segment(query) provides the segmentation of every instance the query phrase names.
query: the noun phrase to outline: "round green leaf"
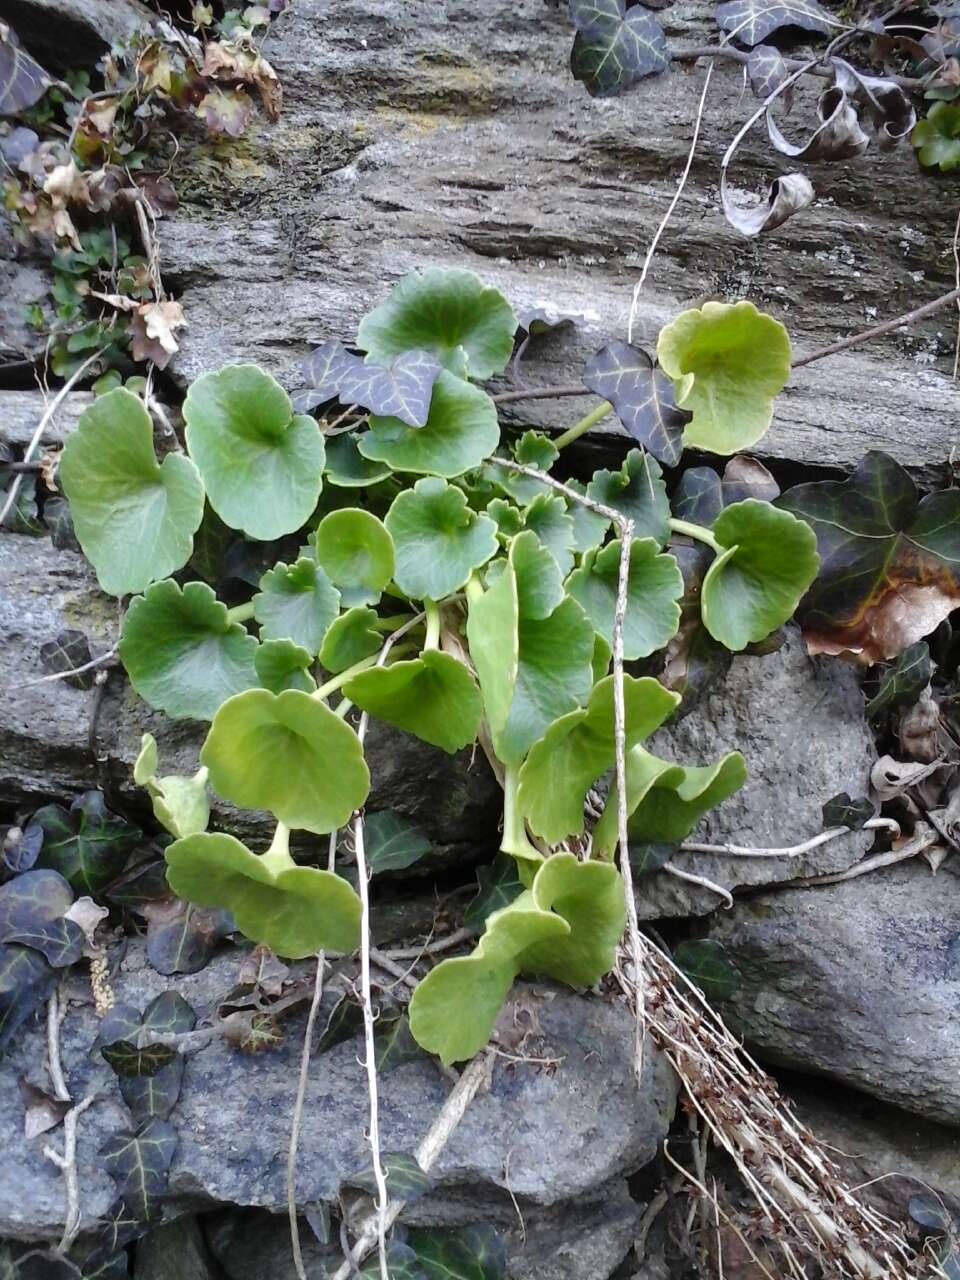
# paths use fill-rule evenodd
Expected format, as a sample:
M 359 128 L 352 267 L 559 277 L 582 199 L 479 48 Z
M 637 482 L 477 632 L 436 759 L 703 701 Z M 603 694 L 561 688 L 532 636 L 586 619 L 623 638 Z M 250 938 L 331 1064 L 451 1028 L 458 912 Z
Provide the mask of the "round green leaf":
M 551 554 L 556 562 L 561 576 L 565 577 L 573 567 L 576 536 L 574 520 L 568 512 L 565 500 L 559 494 L 543 493 L 534 498 L 524 513 L 524 526 L 535 533 L 542 544 Z
M 117 596 L 139 591 L 181 568 L 191 556 L 194 535 L 203 517 L 204 489 L 195 465 L 183 454 L 170 453 L 158 464 L 153 448 L 153 425 L 141 399 L 120 388 L 98 398 L 82 415 L 75 431 L 67 437 L 57 474 L 69 502 L 77 537 L 104 591 Z
M 792 616 L 801 598 L 818 574 L 817 536 L 807 523 L 763 501 L 748 499 L 725 508 L 713 525 L 714 536 L 723 550 L 712 563 L 704 579 L 701 594 L 702 621 L 711 635 L 733 652 L 763 639 Z
M 635 539 L 631 545 L 626 614 L 623 631 L 624 656 L 628 661 L 648 656 L 664 646 L 677 632 L 680 619 L 678 601 L 683 593 L 682 576 L 674 556 L 658 552 L 657 542 L 653 538 Z M 583 607 L 598 634 L 611 645 L 619 582 L 620 539 L 611 542 L 601 549 L 587 552 L 580 566 L 566 582 L 569 593 Z
M 608 676 L 595 685 L 586 708 L 578 708 L 553 722 L 531 750 L 519 772 L 519 805 L 532 831 L 552 845 L 571 835 L 582 833 L 584 800 L 591 786 L 615 764 L 614 713 L 614 677 Z M 665 721 L 680 701 L 679 696 L 666 690 L 657 680 L 647 677 L 637 679 L 626 674 L 624 678 L 625 739 L 628 749 L 646 738 Z
M 347 488 L 367 487 L 385 479 L 390 475 L 390 467 L 380 463 L 372 462 L 362 456 L 358 449 L 358 441 L 361 437 L 352 433 L 345 433 L 326 441 L 325 479 L 333 486 Z
M 124 619 L 119 646 L 120 657 L 135 689 L 150 705 L 174 718 L 210 719 L 225 700 L 260 683 L 253 663 L 258 644 L 239 623 L 230 623 L 227 610 L 208 585 L 194 581 L 181 588 L 170 578 L 149 587 L 144 595 L 133 599 Z
M 188 448 L 203 477 L 211 506 L 229 526 L 263 542 L 278 538 L 299 529 L 312 513 L 320 496 L 325 446 L 316 420 L 306 415 L 294 415 L 289 397 L 279 384 L 256 365 L 235 365 L 201 377 L 192 384 L 183 407 Z
M 342 878 L 329 871 L 291 865 L 275 872 L 267 857 L 256 856 L 234 837 L 224 834 L 200 834 L 175 841 L 166 851 L 168 884 L 177 895 L 201 907 L 225 909 L 231 913 L 239 930 L 248 938 L 266 946 L 280 956 L 296 960 L 323 950 L 345 953 L 353 950 L 359 942 L 360 901 L 352 887 Z
M 467 667 L 451 655 L 435 651 L 426 651 L 419 658 L 395 663 L 388 667 L 374 667 L 357 675 L 343 686 L 344 696 L 364 710 L 452 754 L 474 741 L 479 728 L 482 710 L 480 691 Z
M 339 673 L 377 652 L 383 643 L 383 636 L 373 628 L 378 616 L 371 608 L 355 607 L 342 614 L 328 629 L 319 656 L 320 662 L 324 669 L 334 674 Z
M 397 496 L 384 519 L 396 549 L 397 562 L 394 577 L 397 586 L 411 599 L 438 601 L 461 588 L 474 570 L 490 559 L 498 549 L 496 524 L 489 517 L 472 512 L 462 491 L 438 478 L 425 477 Z
M 943 173 L 960 167 L 960 104 L 940 100 L 931 107 L 926 118 L 917 123 L 911 135 L 911 143 L 917 150 L 920 163 L 927 167 L 938 167 Z
M 370 417 L 370 431 L 358 438 L 357 446 L 361 454 L 369 460 L 385 463 L 394 470 L 452 478 L 480 465 L 496 448 L 499 441 L 499 424 L 495 405 L 486 393 L 446 371 L 435 382 L 427 423 L 421 428 L 412 428 L 395 418 Z
M 618 471 L 602 470 L 595 472 L 586 490 L 587 496 L 594 501 L 613 509 L 634 522 L 634 538 L 653 537 L 662 548 L 670 539 L 670 507 L 660 465 L 650 453 L 632 448 Z M 590 545 L 595 547 L 602 539 L 602 535 L 593 539 Z M 590 515 L 595 522 L 603 520 L 593 511 Z M 608 522 L 603 522 L 602 529 L 606 529 Z
M 280 563 L 263 575 L 260 584 L 261 591 L 253 599 L 255 619 L 260 623 L 261 640 L 289 640 L 314 655 L 318 653 L 328 628 L 338 615 L 340 606 L 340 594 L 331 583 L 325 571 L 310 556 L 303 556 L 290 566 Z
M 343 604 L 349 607 L 374 603 L 394 576 L 395 556 L 393 542 L 383 523 L 369 512 L 358 508 L 345 508 L 330 513 L 324 517 L 310 541 L 314 548 L 317 560 L 332 581 L 339 589 Z
M 301 691 L 287 690 L 278 695 L 256 688 L 230 699 L 218 710 L 201 752 L 201 762 L 209 768 L 211 784 L 222 797 L 245 809 L 269 809 L 278 820 L 288 826 L 325 834 L 346 824 L 354 810 L 362 805 L 369 791 L 369 773 L 355 731 L 323 704 Z
M 772 420 L 774 397 L 783 389 L 790 375 L 790 341 L 784 326 L 746 300 L 731 304 L 709 301 L 701 308 L 685 311 L 660 332 L 657 349 L 660 366 L 676 381 L 676 403 L 694 414 L 684 433 L 684 446 L 729 455 L 755 444 L 766 432 Z
M 421 350 L 432 353 L 449 371 L 481 381 L 503 371 L 511 357 L 517 322 L 513 309 L 496 289 L 485 286 L 475 273 L 458 269 L 432 268 L 406 276 L 394 287 L 386 302 L 365 316 L 358 329 L 357 343 L 376 363 L 387 364 L 404 351 Z
M 261 686 L 277 694 L 289 689 L 296 689 L 309 693 L 316 689 L 316 683 L 309 671 L 314 655 L 305 648 L 288 639 L 264 640 L 259 646 L 254 656 L 254 663 Z

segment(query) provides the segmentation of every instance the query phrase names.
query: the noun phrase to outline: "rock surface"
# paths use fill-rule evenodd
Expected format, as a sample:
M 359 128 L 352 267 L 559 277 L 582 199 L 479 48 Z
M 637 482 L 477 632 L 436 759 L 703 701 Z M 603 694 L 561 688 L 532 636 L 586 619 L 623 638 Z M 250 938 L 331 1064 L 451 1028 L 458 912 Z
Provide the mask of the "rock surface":
M 705 764 L 732 750 L 740 750 L 747 761 L 748 779 L 743 789 L 707 815 L 690 838 L 707 844 L 726 842 L 755 847 L 782 847 L 798 843 L 823 830 L 821 805 L 843 790 L 856 797 L 866 794 L 877 749 L 863 713 L 863 698 L 855 669 L 841 662 L 807 658 L 798 631 L 790 626 L 784 646 L 773 655 L 734 658 L 729 673 L 685 718 L 651 738 L 651 751 L 684 764 Z M 748 858 L 708 854 L 678 853 L 673 860 L 678 867 L 732 889 L 762 886 L 803 876 L 842 870 L 855 863 L 872 844 L 871 832 L 850 833 L 799 858 Z M 640 882 L 638 906 L 645 917 L 701 914 L 718 906 L 718 895 L 661 872 Z
M 510 1202 L 507 1186 L 522 1203 L 545 1207 L 591 1199 L 594 1190 L 641 1167 L 653 1157 L 672 1117 L 675 1097 L 672 1073 L 651 1045 L 645 1056 L 645 1085 L 639 1092 L 632 1069 L 632 1020 L 620 1006 L 539 983 L 530 988 L 544 1030 L 535 1055 L 562 1058 L 555 1072 L 497 1062 L 491 1091 L 476 1098 L 436 1166 L 437 1189 L 408 1220 L 475 1221 L 489 1200 L 499 1221 Z M 219 1039 L 187 1060 L 183 1092 L 172 1118 L 180 1138 L 166 1198 L 175 1212 L 232 1204 L 281 1210 L 285 1204 L 285 1159 L 303 1024 L 293 1017 L 281 1048 L 259 1055 L 242 1055 Z M 342 1178 L 366 1166 L 367 1098 L 357 1038 L 338 1045 L 315 1059 L 304 1110 L 297 1189 L 300 1204 L 334 1199 Z M 59 1173 L 42 1155 L 42 1139 L 11 1144 L 3 1170 L 0 1237 L 34 1239 L 54 1236 L 62 1226 L 63 1198 Z M 426 1055 L 381 1075 L 382 1150 L 412 1151 L 448 1095 L 452 1083 Z M 81 1124 L 78 1154 L 85 1226 L 107 1210 L 113 1186 L 95 1158 L 99 1146 L 125 1122 L 125 1111 L 114 1083 Z M 43 1035 L 39 1026 L 23 1035 L 0 1069 L 0 1129 L 11 1135 L 22 1129 L 23 1109 L 15 1082 L 21 1073 L 43 1085 Z M 90 1006 L 71 1009 L 62 1025 L 63 1062 L 72 1093 L 79 1098 L 106 1069 L 90 1051 L 99 1025 Z M 226 949 L 200 973 L 176 979 L 176 990 L 203 1015 L 236 983 L 238 956 Z M 117 999 L 142 1007 L 171 983 L 148 967 L 140 943 L 133 941 L 113 982 Z M 324 1009 L 332 1008 L 333 993 L 324 996 Z M 448 1194 L 454 1198 L 453 1214 L 444 1204 Z
M 750 1045 L 774 1063 L 832 1077 L 914 1114 L 960 1126 L 960 870 L 949 859 L 936 875 L 919 859 L 836 885 L 763 894 L 740 903 L 733 912 L 716 915 L 710 933 L 724 943 L 744 982 L 727 1007 Z
M 39 55 L 49 55 L 54 69 L 71 68 L 96 60 L 112 43 L 128 38 L 155 20 L 157 15 L 139 0 L 4 0 L 3 18 L 15 28 L 22 42 Z

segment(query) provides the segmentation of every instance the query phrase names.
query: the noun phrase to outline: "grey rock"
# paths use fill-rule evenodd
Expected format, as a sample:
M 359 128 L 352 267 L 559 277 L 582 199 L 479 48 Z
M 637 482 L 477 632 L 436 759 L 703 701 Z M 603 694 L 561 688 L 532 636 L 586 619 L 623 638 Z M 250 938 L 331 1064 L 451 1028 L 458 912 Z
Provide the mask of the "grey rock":
M 106 653 L 117 637 L 117 603 L 99 591 L 92 569 L 80 554 L 54 549 L 49 539 L 0 533 L 0 680 L 7 695 L 0 701 L 0 805 L 27 806 L 45 798 L 67 797 L 105 782 L 114 800 L 148 814 L 144 793 L 133 783 L 132 768 L 143 732 L 155 734 L 164 771 L 188 773 L 195 771 L 206 726 L 190 721 L 173 721 L 145 706 L 118 670 L 111 676 L 98 718 L 99 764 L 89 750 L 91 694 L 62 682 L 32 683 L 47 674 L 40 662 L 39 647 L 67 627 L 84 631 L 95 654 Z M 499 789 L 482 756 L 465 752 L 453 757 L 376 722 L 367 736 L 366 753 L 374 783 L 368 804 L 371 810 L 390 808 L 416 819 L 435 843 L 439 857 L 481 855 L 490 859 L 497 844 Z M 241 838 L 263 840 L 274 825 L 268 816 L 219 804 L 215 815 Z
M 10 445 L 19 451 L 24 449 L 31 440 L 44 413 L 45 405 L 41 393 L 33 391 L 0 391 L 0 442 Z M 68 433 L 73 430 L 80 415 L 94 400 L 93 394 L 86 392 L 70 392 L 45 430 L 41 445 L 60 445 Z M 6 265 L 0 262 L 0 270 Z
M 638 1090 L 632 1066 L 632 1020 L 621 1005 L 537 983 L 543 1037 L 536 1054 L 563 1059 L 553 1074 L 498 1061 L 490 1091 L 474 1100 L 436 1166 L 437 1196 L 476 1197 L 498 1193 L 506 1201 L 509 1189 L 523 1202 L 546 1207 L 589 1197 L 594 1190 L 641 1167 L 652 1158 L 672 1118 L 676 1088 L 668 1065 L 651 1044 L 646 1048 L 644 1086 Z M 294 1017 L 281 1047 L 271 1053 L 244 1056 L 219 1039 L 187 1060 L 182 1097 L 173 1115 L 180 1137 L 167 1195 L 173 1213 L 231 1204 L 281 1211 L 285 1203 L 285 1166 L 303 1023 Z M 357 1039 L 340 1044 L 315 1060 L 306 1097 L 297 1181 L 298 1202 L 305 1205 L 335 1198 L 341 1179 L 368 1164 L 366 1086 Z M 11 1143 L 0 1179 L 0 1238 L 29 1239 L 51 1238 L 62 1226 L 63 1198 L 58 1172 L 42 1155 L 43 1139 Z M 435 1062 L 424 1056 L 380 1077 L 382 1149 L 410 1152 L 423 1136 L 452 1087 Z M 95 1158 L 99 1146 L 126 1121 L 118 1090 L 112 1085 L 80 1125 L 78 1156 L 84 1225 L 89 1228 L 110 1203 L 113 1187 Z M 26 1031 L 0 1067 L 0 1131 L 14 1135 L 24 1119 L 15 1080 L 21 1072 L 42 1083 L 43 1034 L 40 1026 Z M 99 1024 L 89 1006 L 70 1009 L 62 1027 L 64 1065 L 72 1093 L 79 1098 L 103 1072 L 90 1051 Z M 177 978 L 176 988 L 203 1016 L 236 982 L 237 956 L 224 951 L 198 974 Z M 171 983 L 149 968 L 139 941 L 132 941 L 113 983 L 117 999 L 142 1006 Z
M 182 207 L 159 231 L 166 276 L 183 300 L 190 325 L 169 371 L 182 384 L 226 362 L 254 359 L 291 384 L 298 359 L 324 338 L 352 339 L 359 319 L 402 274 L 426 265 L 472 267 L 519 307 L 542 305 L 585 319 L 576 330 L 532 342 L 524 363 L 529 385 L 569 382 L 579 375 L 584 357 L 625 331 L 633 289 L 651 234 L 669 203 L 686 156 L 703 75 L 681 66 L 619 98 L 592 101 L 569 75 L 571 28 L 565 8 L 531 0 L 456 0 L 439 8 L 428 0 L 388 0 L 373 13 L 357 0 L 299 0 L 271 33 L 269 56 L 284 86 L 284 112 L 278 124 L 256 123 L 241 149 L 219 154 L 206 140 L 186 139 L 177 167 Z M 686 193 L 664 237 L 640 300 L 636 334 L 649 346 L 664 323 L 705 296 L 749 297 L 786 323 L 799 351 L 808 352 L 951 289 L 952 268 L 940 249 L 953 237 L 952 219 L 936 176 L 919 170 L 909 148 L 812 169 L 818 204 L 759 241 L 745 241 L 726 224 L 716 196 L 720 157 L 743 121 L 740 68 L 717 63 L 701 142 Z M 927 479 L 938 479 L 960 426 L 948 411 L 953 338 L 947 310 L 908 331 L 799 370 L 778 402 L 773 426 L 759 454 L 821 466 L 850 467 L 867 448 L 884 447 Z M 716 39 L 712 4 L 680 0 L 659 14 L 676 49 Z M 762 130 L 753 130 L 738 152 L 733 180 L 739 188 L 766 192 L 776 159 Z M 518 425 L 566 426 L 584 411 L 580 401 L 522 402 L 506 415 Z
M 797 628 L 790 626 L 782 649 L 765 657 L 735 657 L 729 672 L 682 721 L 655 734 L 649 747 L 658 754 L 685 764 L 707 764 L 730 750 L 740 750 L 747 761 L 748 779 L 742 790 L 707 815 L 690 838 L 705 843 L 733 843 L 754 847 L 782 847 L 799 843 L 823 830 L 821 805 L 843 790 L 856 797 L 866 794 L 877 749 L 863 713 L 863 699 L 855 669 L 837 660 L 808 658 Z M 850 833 L 797 858 L 747 858 L 708 854 L 681 853 L 673 859 L 678 867 L 735 890 L 845 869 L 858 860 L 873 842 L 871 832 Z M 718 906 L 718 895 L 660 872 L 641 881 L 638 905 L 646 918 L 704 913 Z
M 111 45 L 149 27 L 157 16 L 138 0 L 4 0 L 3 16 L 17 32 L 22 42 L 38 55 L 49 54 L 54 67 L 74 67 L 86 61 L 93 61 Z
M 744 981 L 727 1006 L 738 1028 L 758 1052 L 775 1063 L 832 1077 L 914 1114 L 960 1126 L 960 870 L 948 860 L 936 875 L 919 859 L 832 886 L 780 890 L 743 901 L 730 913 L 717 913 L 710 934 L 723 942 Z
M 137 1243 L 134 1276 L 135 1280 L 217 1280 L 217 1272 L 207 1249 L 200 1223 L 195 1217 L 185 1215 L 170 1223 L 159 1225 Z
M 50 285 L 48 274 L 42 263 L 14 241 L 9 224 L 5 218 L 0 218 L 0 366 L 38 359 L 44 351 L 45 336 L 31 328 L 26 321 L 27 308 L 34 304 L 48 301 Z M 0 441 L 7 435 L 0 419 Z

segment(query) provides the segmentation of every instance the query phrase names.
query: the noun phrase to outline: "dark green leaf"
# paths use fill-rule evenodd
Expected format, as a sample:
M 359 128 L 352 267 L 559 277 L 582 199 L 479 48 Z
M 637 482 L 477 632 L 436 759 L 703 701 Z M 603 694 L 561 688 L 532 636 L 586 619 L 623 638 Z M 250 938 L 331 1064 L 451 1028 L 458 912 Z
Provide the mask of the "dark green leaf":
M 180 1096 L 185 1065 L 185 1058 L 178 1053 L 171 1062 L 152 1075 L 121 1075 L 118 1083 L 122 1097 L 135 1122 L 139 1123 L 155 1116 L 164 1120 L 168 1119 Z
M 517 861 L 505 853 L 498 853 L 492 864 L 477 868 L 478 892 L 468 905 L 464 914 L 464 924 L 469 928 L 482 932 L 487 917 L 495 911 L 507 906 L 525 889 L 519 877 Z
M 69 884 L 58 872 L 47 869 L 38 869 L 28 871 L 0 887 L 0 935 L 13 931 L 31 929 L 62 917 L 72 904 L 73 894 Z
M 943 173 L 960 167 L 960 105 L 953 102 L 939 101 L 931 107 L 926 118 L 920 121 L 913 130 L 911 137 L 912 144 L 917 150 L 920 163 L 929 168 L 937 167 Z
M 116 1199 L 102 1217 L 99 1238 L 99 1246 L 105 1255 L 114 1253 L 144 1233 L 144 1225 L 141 1219 L 135 1217 L 122 1199 Z
M 408 1018 L 403 1012 L 397 1010 L 388 1012 L 382 1012 L 376 1024 L 374 1034 L 375 1056 L 377 1071 L 381 1074 L 388 1072 L 408 1062 L 422 1057 L 424 1052 L 412 1036 Z
M 129 1256 L 125 1250 L 108 1253 L 102 1249 L 97 1249 L 90 1254 L 83 1264 L 82 1273 L 83 1280 L 126 1280 L 129 1275 Z
M 387 465 L 369 460 L 359 452 L 358 442 L 363 436 L 352 433 L 332 437 L 326 447 L 325 479 L 334 487 L 353 488 L 370 486 L 388 477 L 392 469 Z
M 396 1240 L 388 1241 L 386 1253 L 389 1280 L 425 1280 L 425 1275 L 419 1264 L 415 1252 L 407 1245 Z M 361 1280 L 380 1280 L 381 1270 L 379 1258 L 375 1252 L 357 1273 Z
M 711 467 L 694 467 L 685 471 L 679 481 L 671 505 L 676 517 L 707 528 L 711 527 L 724 505 L 721 476 Z
M 142 910 L 147 919 L 147 956 L 153 968 L 160 974 L 193 973 L 203 969 L 224 937 L 235 928 L 228 912 L 202 908 L 178 898 L 145 904 Z
M 43 644 L 40 649 L 41 664 L 46 671 L 53 673 L 73 672 L 91 661 L 92 655 L 87 638 L 82 631 L 67 629 L 58 633 L 55 639 Z M 91 670 L 65 676 L 65 682 L 76 688 L 89 690 L 94 686 L 95 672 Z
M 29 948 L 11 945 L 0 947 L 0 1055 L 4 1052 L 16 1030 L 40 1007 L 56 984 L 56 974 L 40 953 Z
M 102 1046 L 101 1054 L 114 1072 L 120 1077 L 152 1077 L 176 1060 L 178 1051 L 170 1045 L 153 1044 L 140 1047 L 127 1040 L 120 1040 L 111 1044 Z
M 381 1155 L 381 1166 L 386 1174 L 388 1193 L 391 1199 L 398 1199 L 411 1204 L 432 1189 L 433 1180 L 420 1166 L 411 1154 L 386 1152 Z M 377 1187 L 373 1167 L 369 1166 L 352 1174 L 344 1180 L 345 1185 L 358 1188 L 373 1196 L 377 1196 Z
M 121 871 L 130 854 L 140 843 L 143 837 L 140 829 L 107 810 L 102 793 L 98 791 L 88 791 L 73 801 L 69 811 L 58 805 L 47 806 L 33 814 L 32 823 L 43 828 L 44 840 L 38 862 L 39 867 L 54 869 L 63 875 L 77 893 L 96 897 Z
M 822 810 L 824 829 L 843 826 L 855 831 L 862 829 L 867 821 L 874 817 L 876 810 L 874 803 L 868 797 L 852 798 L 845 791 L 835 796 L 824 804 Z
M 660 870 L 668 863 L 677 851 L 677 845 L 667 843 L 645 844 L 633 843 L 630 849 L 631 868 L 636 876 L 648 875 Z
M 166 1188 L 170 1168 L 178 1143 L 178 1133 L 169 1123 L 153 1116 L 135 1131 L 121 1131 L 113 1135 L 99 1150 L 99 1161 L 116 1183 L 118 1192 L 129 1210 L 143 1221 L 151 1221 L 158 1208 L 158 1201 Z
M 716 19 L 721 29 L 734 35 L 738 41 L 749 47 L 762 42 L 770 35 L 786 26 L 795 26 L 811 32 L 826 34 L 840 24 L 815 0 L 729 0 L 718 5 Z
M 0 941 L 28 946 L 40 952 L 53 968 L 64 968 L 78 961 L 83 953 L 85 937 L 81 928 L 71 920 L 62 918 L 19 928 L 15 927 L 0 935 Z
M 924 641 L 919 641 L 906 649 L 883 674 L 876 694 L 868 702 L 865 709 L 868 718 L 875 721 L 885 710 L 898 710 L 914 705 L 930 681 L 933 671 L 928 644 Z
M 570 13 L 577 31 L 571 55 L 571 68 L 574 78 L 583 83 L 591 97 L 605 97 L 618 94 L 642 77 L 667 70 L 670 58 L 662 28 L 651 14 L 638 6 L 627 10 L 624 0 L 570 0 Z
M 677 965 L 700 990 L 710 1003 L 728 1000 L 737 990 L 741 984 L 741 975 L 729 957 L 722 943 L 713 938 L 681 943 L 674 951 L 674 959 Z
M 431 852 L 432 844 L 416 824 L 389 810 L 366 814 L 364 826 L 365 849 L 368 863 L 373 874 L 389 870 L 401 870 L 413 864 Z
M 655 366 L 652 359 L 641 349 L 622 342 L 614 342 L 604 347 L 587 361 L 583 375 L 584 385 L 611 404 L 628 434 L 666 466 L 675 467 L 681 458 L 683 428 L 692 415 L 676 405 L 673 380 Z
M 415 1251 L 427 1280 L 507 1280 L 505 1241 L 491 1225 L 478 1225 L 454 1230 L 426 1229 L 411 1229 L 408 1233 L 408 1242 Z
M 318 1055 L 328 1051 L 340 1043 L 352 1039 L 363 1030 L 363 1009 L 356 1000 L 345 994 L 340 997 L 329 1015 L 326 1025 L 317 1042 L 315 1051 Z

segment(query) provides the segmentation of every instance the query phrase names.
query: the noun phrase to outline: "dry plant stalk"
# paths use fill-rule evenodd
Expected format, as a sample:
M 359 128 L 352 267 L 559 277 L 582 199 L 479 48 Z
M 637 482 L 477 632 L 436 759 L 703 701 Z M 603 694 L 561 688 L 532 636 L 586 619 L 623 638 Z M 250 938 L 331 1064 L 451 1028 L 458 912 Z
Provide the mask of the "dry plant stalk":
M 856 1280 L 914 1280 L 926 1272 L 898 1225 L 862 1201 L 847 1183 L 826 1146 L 796 1117 L 776 1084 L 744 1050 L 702 995 L 651 940 L 642 936 L 643 989 L 648 1030 L 675 1070 L 686 1094 L 712 1138 L 731 1158 L 762 1217 L 765 1242 L 780 1247 L 785 1265 L 784 1275 L 804 1280 L 810 1260 L 821 1266 L 824 1276 Z M 634 1004 L 636 983 L 622 961 L 616 974 L 629 1003 Z

